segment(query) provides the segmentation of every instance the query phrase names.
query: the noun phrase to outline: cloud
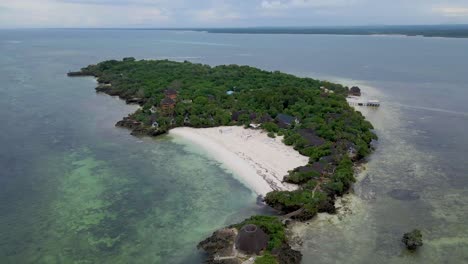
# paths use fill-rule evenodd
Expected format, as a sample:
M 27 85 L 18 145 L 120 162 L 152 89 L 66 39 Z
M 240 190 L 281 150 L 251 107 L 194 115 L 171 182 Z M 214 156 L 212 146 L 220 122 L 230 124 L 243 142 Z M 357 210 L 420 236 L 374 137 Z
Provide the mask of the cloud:
M 314 8 L 333 7 L 337 7 L 351 5 L 357 2 L 356 0 L 263 0 L 261 3 L 261 7 L 264 9 L 276 10 L 283 9 L 306 8 Z
M 440 14 L 444 16 L 451 17 L 468 17 L 468 7 L 437 7 L 433 9 L 435 12 Z
M 381 24 L 428 24 L 451 23 L 468 23 L 468 8 L 466 0 L 196 0 L 42 0 L 0 0 L 0 27 L 181 27 L 219 27 L 258 26 L 303 26 L 326 25 L 358 25 Z
M 216 6 L 209 8 L 193 11 L 191 12 L 195 20 L 204 23 L 211 23 L 218 22 L 239 20 L 242 16 L 238 12 L 228 5 L 222 4 L 223 5 Z
M 156 7 L 141 6 L 105 5 L 81 4 L 70 2 L 51 0 L 44 0 L 40 1 L 30 0 L 17 0 L 7 3 L 0 3 L 0 8 L 5 8 L 9 10 L 0 16 L 0 24 L 9 26 L 12 22 L 17 27 L 113 27 L 136 26 L 152 24 L 156 25 L 170 20 L 170 13 L 166 10 Z
M 261 7 L 264 9 L 281 9 L 285 7 L 285 6 L 280 0 L 270 1 L 265 0 L 261 2 Z

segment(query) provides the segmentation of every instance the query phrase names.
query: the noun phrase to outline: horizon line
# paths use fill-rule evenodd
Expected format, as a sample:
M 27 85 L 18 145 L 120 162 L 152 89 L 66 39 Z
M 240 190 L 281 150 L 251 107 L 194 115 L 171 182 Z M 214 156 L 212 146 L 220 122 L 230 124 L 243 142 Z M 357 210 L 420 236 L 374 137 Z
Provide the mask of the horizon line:
M 306 25 L 300 26 L 297 25 L 293 26 L 283 25 L 285 26 L 198 26 L 194 27 L 172 26 L 163 27 L 145 26 L 115 26 L 109 27 L 105 26 L 87 27 L 78 27 L 80 26 L 72 27 L 10 27 L 0 28 L 1 30 L 8 29 L 133 29 L 156 30 L 185 30 L 218 29 L 240 29 L 263 28 L 286 28 L 293 29 L 295 28 L 300 29 L 309 28 L 307 29 L 320 28 L 354 28 L 377 27 L 418 27 L 452 26 L 468 26 L 468 23 L 446 23 L 442 24 L 374 24 L 346 25 L 330 25 L 310 26 Z

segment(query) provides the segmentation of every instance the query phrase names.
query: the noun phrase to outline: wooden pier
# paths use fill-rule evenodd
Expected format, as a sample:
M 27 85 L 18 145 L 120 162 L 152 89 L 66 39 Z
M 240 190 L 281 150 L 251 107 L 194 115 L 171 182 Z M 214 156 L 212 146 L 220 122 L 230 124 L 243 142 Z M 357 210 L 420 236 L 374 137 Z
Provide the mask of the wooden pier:
M 380 103 L 381 104 L 379 100 L 372 99 L 370 100 L 368 99 L 355 96 L 348 96 L 346 99 L 350 106 L 359 106 L 376 107 L 380 107 Z

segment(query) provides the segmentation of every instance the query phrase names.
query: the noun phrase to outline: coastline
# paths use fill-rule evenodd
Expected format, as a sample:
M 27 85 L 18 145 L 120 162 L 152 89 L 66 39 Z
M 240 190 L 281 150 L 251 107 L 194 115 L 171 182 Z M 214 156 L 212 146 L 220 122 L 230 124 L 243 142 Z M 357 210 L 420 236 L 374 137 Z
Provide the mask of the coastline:
M 291 147 L 284 144 L 281 137 L 273 138 L 268 137 L 266 133 L 260 130 L 246 129 L 239 126 L 230 126 L 228 127 L 202 128 L 198 129 L 185 127 L 176 128 L 169 130 L 169 135 L 182 138 L 191 142 L 199 146 L 209 153 L 214 159 L 221 163 L 238 177 L 240 181 L 257 194 L 264 197 L 267 193 L 276 190 L 292 191 L 297 189 L 298 185 L 283 183 L 283 177 L 287 175 L 288 171 L 307 164 L 310 158 L 301 155 Z

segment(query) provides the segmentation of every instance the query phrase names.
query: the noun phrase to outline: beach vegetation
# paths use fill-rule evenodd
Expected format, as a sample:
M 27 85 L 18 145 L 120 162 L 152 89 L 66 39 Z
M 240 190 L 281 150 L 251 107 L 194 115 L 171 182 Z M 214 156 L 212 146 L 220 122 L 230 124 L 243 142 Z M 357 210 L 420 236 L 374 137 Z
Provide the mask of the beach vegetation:
M 301 171 L 294 171 L 284 178 L 285 183 L 286 182 L 296 184 L 303 184 L 307 182 L 312 179 L 316 179 L 320 178 L 321 174 L 319 172 L 315 171 L 299 172 Z
M 270 253 L 268 252 L 263 255 L 259 257 L 256 258 L 254 264 L 277 264 L 279 263 L 276 257 L 275 257 Z

